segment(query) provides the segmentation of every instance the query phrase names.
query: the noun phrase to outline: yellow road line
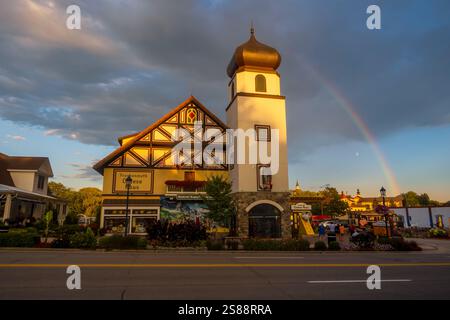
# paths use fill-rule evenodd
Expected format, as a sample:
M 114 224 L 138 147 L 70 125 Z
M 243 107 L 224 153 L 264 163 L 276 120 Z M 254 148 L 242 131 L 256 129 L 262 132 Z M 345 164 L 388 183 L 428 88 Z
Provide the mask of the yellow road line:
M 324 268 L 345 267 L 367 267 L 370 265 L 377 265 L 381 267 L 450 267 L 450 262 L 424 262 L 422 263 L 366 263 L 322 264 L 300 264 L 294 263 L 290 264 L 282 263 L 222 263 L 213 264 L 209 263 L 178 264 L 171 264 L 163 263 L 159 264 L 155 263 L 149 264 L 110 264 L 106 263 L 102 264 L 98 264 L 94 263 L 90 264 L 83 263 L 79 264 L 73 263 L 82 268 L 230 268 L 261 267 L 268 268 L 272 267 L 281 268 L 303 268 L 320 267 Z M 17 263 L 19 264 L 0 264 L 0 268 L 65 268 L 70 265 L 70 263 L 66 264 L 39 264 L 33 263 L 23 264 Z

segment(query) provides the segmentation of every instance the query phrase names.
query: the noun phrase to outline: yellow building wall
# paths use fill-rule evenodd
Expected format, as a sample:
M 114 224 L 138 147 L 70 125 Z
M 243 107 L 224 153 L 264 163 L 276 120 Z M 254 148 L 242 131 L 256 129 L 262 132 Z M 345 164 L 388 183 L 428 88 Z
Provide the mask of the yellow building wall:
M 117 195 L 113 195 L 113 185 L 114 177 L 113 179 L 114 170 L 131 170 L 136 172 L 143 171 L 153 171 L 153 193 L 135 195 L 141 198 L 147 195 L 151 196 L 158 195 L 163 195 L 167 193 L 167 187 L 165 183 L 168 180 L 184 180 L 184 173 L 195 171 L 195 180 L 207 180 L 210 176 L 219 175 L 228 178 L 228 171 L 212 170 L 202 170 L 166 169 L 130 168 L 104 168 L 103 185 L 103 190 L 104 198 L 121 198 Z
M 276 73 L 272 73 L 253 71 L 245 71 L 241 72 L 237 72 L 233 80 L 235 84 L 235 92 L 241 92 L 263 94 L 276 95 L 280 95 L 281 90 L 280 89 L 280 76 Z M 262 74 L 266 79 L 266 86 L 267 92 L 257 92 L 255 89 L 255 78 L 257 74 Z

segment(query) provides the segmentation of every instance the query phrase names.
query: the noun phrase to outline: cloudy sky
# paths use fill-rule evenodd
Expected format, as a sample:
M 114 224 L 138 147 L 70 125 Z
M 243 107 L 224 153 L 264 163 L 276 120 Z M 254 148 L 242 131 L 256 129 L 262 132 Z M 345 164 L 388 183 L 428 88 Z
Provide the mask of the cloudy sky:
M 450 201 L 450 2 L 446 0 L 406 0 L 384 1 L 347 0 L 261 1 L 182 0 L 176 1 L 113 0 L 79 1 L 0 0 L 0 151 L 12 155 L 49 155 L 55 172 L 55 179 L 75 188 L 101 185 L 101 177 L 90 168 L 92 164 L 117 147 L 116 137 L 143 129 L 192 94 L 220 117 L 225 118 L 227 76 L 225 69 L 236 46 L 248 39 L 250 20 L 254 22 L 258 40 L 277 48 L 284 59 L 279 70 L 282 77 L 282 92 L 287 96 L 290 186 L 299 179 L 304 189 L 317 190 L 328 184 L 353 194 L 358 187 L 364 195 L 376 195 L 383 184 L 390 194 L 412 190 L 428 193 L 437 200 Z M 82 30 L 66 29 L 66 9 L 72 3 L 81 7 Z M 367 8 L 372 3 L 381 7 L 382 30 L 367 30 Z

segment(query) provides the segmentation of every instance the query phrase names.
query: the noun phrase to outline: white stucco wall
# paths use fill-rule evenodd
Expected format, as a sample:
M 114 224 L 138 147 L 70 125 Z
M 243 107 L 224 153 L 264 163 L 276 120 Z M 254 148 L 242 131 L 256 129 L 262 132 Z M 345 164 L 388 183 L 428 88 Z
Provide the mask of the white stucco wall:
M 408 208 L 408 212 L 410 217 L 410 225 L 414 227 L 418 227 L 429 228 L 430 226 L 429 207 L 423 207 L 421 208 Z M 432 213 L 433 227 L 435 227 L 437 222 L 437 216 L 442 215 L 443 219 L 444 227 L 446 228 L 450 228 L 449 222 L 450 216 L 450 207 L 432 207 L 431 210 Z M 406 208 L 394 208 L 390 210 L 392 210 L 397 214 L 403 216 L 405 223 L 405 227 L 407 227 L 406 220 Z

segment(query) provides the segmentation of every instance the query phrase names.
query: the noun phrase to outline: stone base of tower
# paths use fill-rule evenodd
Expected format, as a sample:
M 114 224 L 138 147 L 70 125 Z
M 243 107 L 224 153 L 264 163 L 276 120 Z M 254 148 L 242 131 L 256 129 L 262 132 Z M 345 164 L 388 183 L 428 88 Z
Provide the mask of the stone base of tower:
M 254 211 L 261 207 L 256 206 L 263 204 L 276 207 L 280 214 L 280 231 L 279 238 L 287 239 L 292 237 L 290 216 L 291 214 L 289 200 L 290 192 L 265 192 L 261 191 L 257 192 L 239 192 L 232 194 L 237 207 L 237 221 L 236 221 L 238 237 L 245 238 L 249 237 L 249 218 L 251 214 L 256 215 L 258 214 Z

